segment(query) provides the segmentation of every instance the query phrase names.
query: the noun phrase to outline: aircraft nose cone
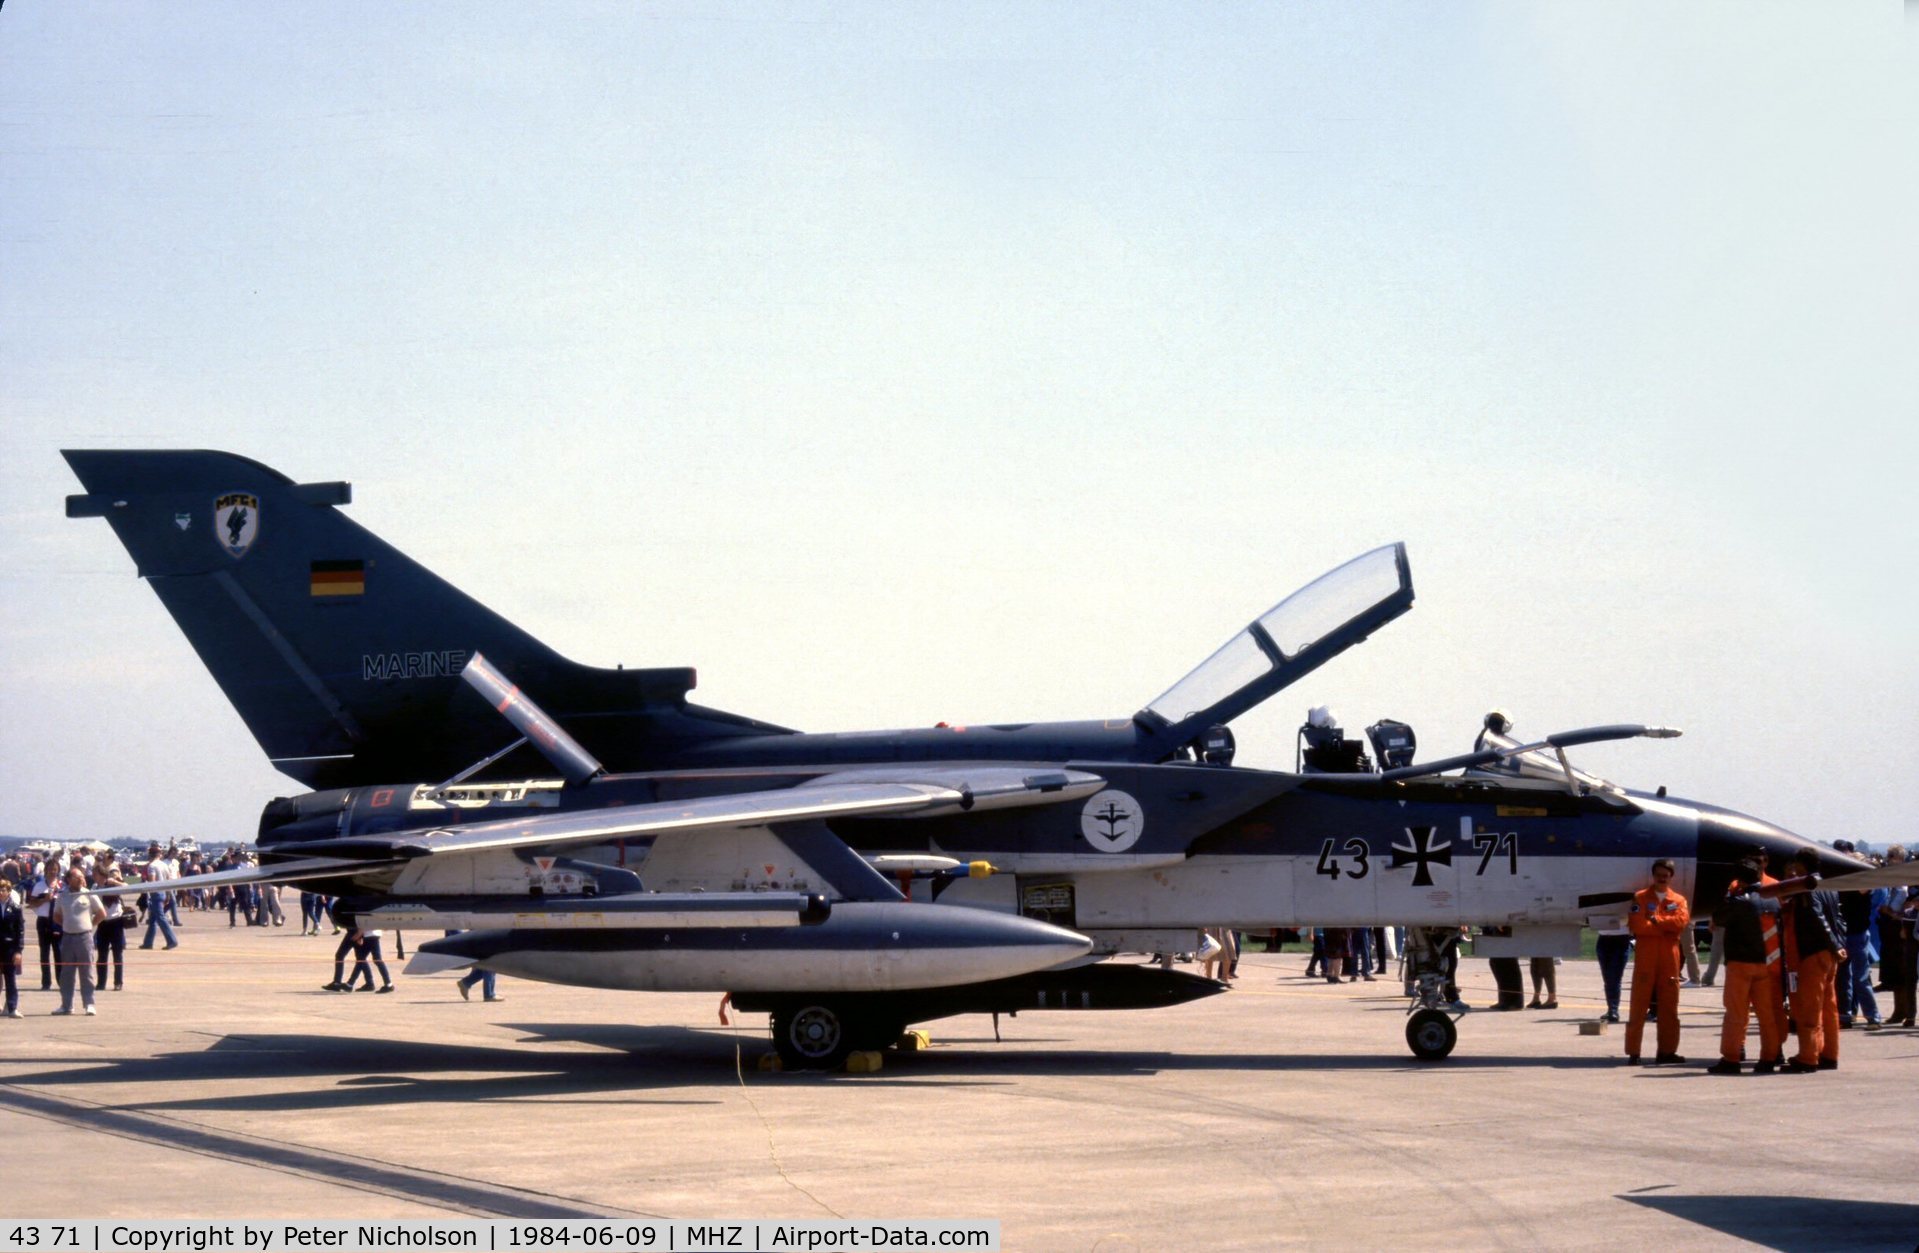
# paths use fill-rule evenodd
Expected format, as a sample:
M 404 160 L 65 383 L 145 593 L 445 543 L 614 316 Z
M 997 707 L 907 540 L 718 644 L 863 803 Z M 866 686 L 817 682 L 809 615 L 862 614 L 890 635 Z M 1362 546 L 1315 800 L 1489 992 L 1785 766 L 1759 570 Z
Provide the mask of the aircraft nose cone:
M 1701 863 L 1730 866 L 1761 851 L 1767 855 L 1770 870 L 1775 874 L 1786 859 L 1811 842 L 1771 823 L 1740 814 L 1700 806 L 1698 822 L 1698 858 Z
M 1869 864 L 1764 820 L 1718 807 L 1688 802 L 1698 814 L 1698 865 L 1694 909 L 1709 910 L 1721 903 L 1734 866 L 1762 849 L 1766 855 L 1766 870 L 1773 878 L 1785 878 L 1785 865 L 1797 855 L 1812 854 L 1824 876 L 1869 868 Z

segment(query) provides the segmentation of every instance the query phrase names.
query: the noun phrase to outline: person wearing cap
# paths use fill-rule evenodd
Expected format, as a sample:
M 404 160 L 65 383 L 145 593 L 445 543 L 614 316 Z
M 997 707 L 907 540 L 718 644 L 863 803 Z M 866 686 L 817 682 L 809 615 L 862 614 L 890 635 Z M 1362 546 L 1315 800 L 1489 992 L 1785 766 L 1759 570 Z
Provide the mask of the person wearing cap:
M 1724 938 L 1724 1017 L 1720 1046 L 1720 1060 L 1707 1070 L 1714 1075 L 1739 1075 L 1749 1019 L 1757 1014 L 1761 1040 L 1760 1055 L 1752 1073 L 1772 1074 L 1781 1064 L 1785 1031 L 1780 988 L 1784 966 L 1779 902 L 1760 893 L 1761 868 L 1750 859 L 1735 866 L 1726 901 L 1712 915 Z
M 1685 899 L 1670 888 L 1677 868 L 1671 860 L 1662 858 L 1652 863 L 1652 884 L 1635 893 L 1627 918 L 1636 946 L 1631 989 L 1630 1015 L 1627 1024 L 1625 1053 L 1630 1063 L 1639 1063 L 1647 1015 L 1656 1001 L 1658 1006 L 1656 1064 L 1680 1063 L 1686 1059 L 1677 1052 L 1679 1037 L 1678 996 L 1681 964 L 1680 935 L 1690 924 L 1690 909 Z

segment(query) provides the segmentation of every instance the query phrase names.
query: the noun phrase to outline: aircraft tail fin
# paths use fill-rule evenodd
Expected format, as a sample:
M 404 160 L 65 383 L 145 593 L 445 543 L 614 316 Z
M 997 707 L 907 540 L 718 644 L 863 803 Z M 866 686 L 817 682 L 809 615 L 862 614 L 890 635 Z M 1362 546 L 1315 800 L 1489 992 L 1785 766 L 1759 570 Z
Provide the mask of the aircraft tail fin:
M 87 493 L 67 498 L 68 517 L 104 517 L 276 767 L 313 788 L 448 775 L 502 747 L 501 729 L 458 678 L 467 658 L 482 651 L 530 688 L 580 739 L 632 769 L 649 754 L 723 736 L 782 730 L 685 703 L 696 677 L 692 669 L 604 670 L 571 662 L 346 517 L 338 508 L 352 499 L 346 482 L 301 484 L 256 461 L 218 451 L 65 451 Z

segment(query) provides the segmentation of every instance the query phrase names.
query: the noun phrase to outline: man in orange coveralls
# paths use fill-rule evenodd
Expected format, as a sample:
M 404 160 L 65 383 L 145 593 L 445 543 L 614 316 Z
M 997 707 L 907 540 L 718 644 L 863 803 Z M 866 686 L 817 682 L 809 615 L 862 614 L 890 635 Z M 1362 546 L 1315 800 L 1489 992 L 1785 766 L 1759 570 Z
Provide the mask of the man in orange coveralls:
M 1636 943 L 1625 1051 L 1629 1062 L 1638 1064 L 1649 1007 L 1657 996 L 1659 1011 L 1655 1064 L 1683 1063 L 1686 1059 L 1677 1052 L 1679 1037 L 1678 994 L 1681 968 L 1680 937 L 1690 922 L 1689 904 L 1670 887 L 1676 868 L 1672 861 L 1661 858 L 1652 864 L 1653 885 L 1635 893 L 1627 921 Z
M 1782 955 L 1780 904 L 1759 891 L 1763 873 L 1755 860 L 1745 860 L 1734 869 L 1727 899 L 1712 917 L 1721 930 L 1726 977 L 1720 1058 L 1707 1072 L 1717 1075 L 1739 1075 L 1749 1019 L 1757 1012 L 1762 1046 L 1753 1074 L 1775 1073 L 1782 1059 L 1785 1015 L 1781 1007 Z
M 1783 905 L 1784 943 L 1793 1018 L 1799 1033 L 1799 1054 L 1783 1068 L 1783 1073 L 1801 1074 L 1838 1068 L 1839 1024 L 1835 982 L 1838 966 L 1848 956 L 1840 937 L 1844 934 L 1837 893 L 1818 888 L 1817 856 L 1809 851 L 1796 853 L 1786 867 L 1787 879 L 1766 890 L 1771 895 L 1795 898 Z

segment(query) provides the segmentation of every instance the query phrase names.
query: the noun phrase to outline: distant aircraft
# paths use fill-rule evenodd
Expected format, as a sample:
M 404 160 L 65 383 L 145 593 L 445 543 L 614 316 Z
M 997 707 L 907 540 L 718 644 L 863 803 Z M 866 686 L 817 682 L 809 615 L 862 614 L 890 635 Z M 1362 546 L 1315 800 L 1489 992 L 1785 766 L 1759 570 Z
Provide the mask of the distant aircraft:
M 1621 788 L 1572 767 L 1565 750 L 1587 742 L 1678 733 L 1635 725 L 1586 728 L 1527 743 L 1489 731 L 1473 753 L 1415 765 L 1412 729 L 1384 720 L 1367 731 L 1379 765 L 1326 718 L 1309 725 L 1297 773 L 1236 767 L 1229 723 L 1409 610 L 1414 594 L 1403 544 L 1359 555 L 1280 602 L 1132 716 L 1096 721 L 807 734 L 691 704 L 691 669 L 600 670 L 565 659 L 344 517 L 346 483 L 299 484 L 250 459 L 209 451 L 66 451 L 87 493 L 67 498 L 69 517 L 105 517 L 276 767 L 315 791 L 269 802 L 258 829 L 262 865 L 196 882 L 297 881 L 371 921 L 464 931 L 420 946 L 413 971 L 468 967 L 592 987 L 727 991 L 739 1009 L 771 1013 L 775 1045 L 789 1066 L 823 1066 L 896 1039 L 908 1024 L 958 1013 L 1170 1005 L 1221 990 L 1210 979 L 1102 959 L 1119 952 L 1185 952 L 1199 927 L 1403 925 L 1432 940 L 1472 923 L 1512 929 L 1477 952 L 1546 956 L 1577 953 L 1581 927 L 1616 916 L 1658 856 L 1678 863 L 1677 885 L 1703 911 L 1721 898 L 1732 865 L 1756 846 L 1780 863 L 1812 842 L 1731 810 Z M 1405 1035 L 1416 1056 L 1447 1056 L 1457 1032 L 1428 968 Z

